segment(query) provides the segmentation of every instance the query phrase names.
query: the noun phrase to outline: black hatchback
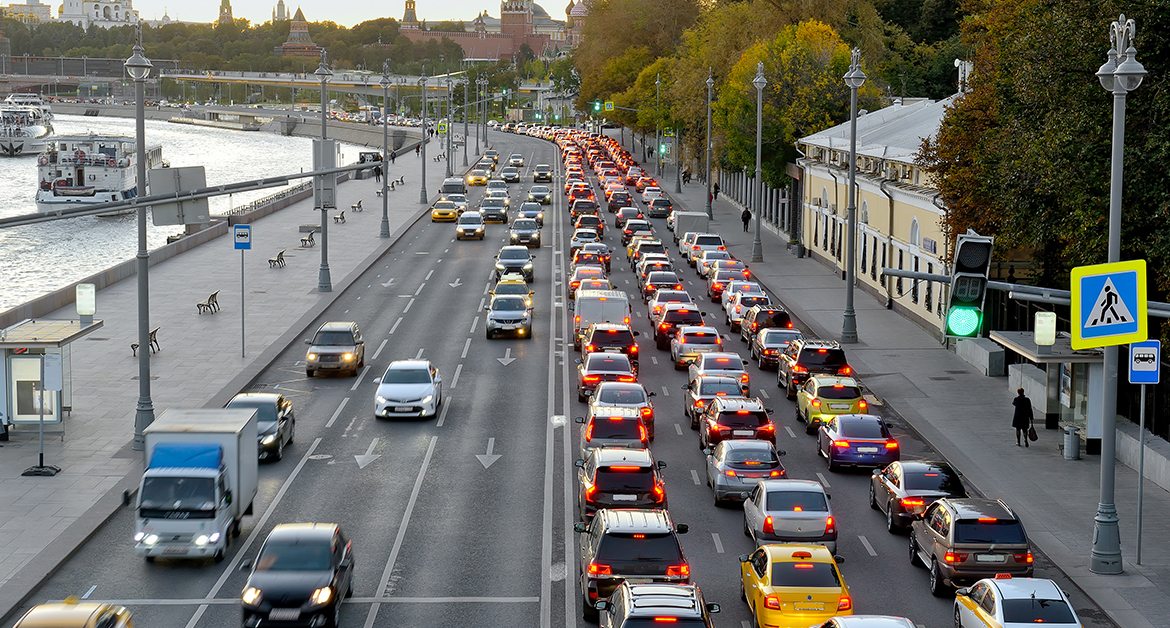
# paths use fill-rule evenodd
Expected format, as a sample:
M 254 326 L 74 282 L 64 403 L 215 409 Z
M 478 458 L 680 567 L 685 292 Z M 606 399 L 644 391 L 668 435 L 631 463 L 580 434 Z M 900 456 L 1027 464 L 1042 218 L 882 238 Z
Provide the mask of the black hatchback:
M 241 599 L 244 626 L 338 626 L 343 598 L 352 596 L 352 579 L 353 567 L 352 544 L 335 524 L 292 523 L 276 525 L 268 536 L 255 560 L 244 560 L 240 566 L 241 571 L 250 571 Z

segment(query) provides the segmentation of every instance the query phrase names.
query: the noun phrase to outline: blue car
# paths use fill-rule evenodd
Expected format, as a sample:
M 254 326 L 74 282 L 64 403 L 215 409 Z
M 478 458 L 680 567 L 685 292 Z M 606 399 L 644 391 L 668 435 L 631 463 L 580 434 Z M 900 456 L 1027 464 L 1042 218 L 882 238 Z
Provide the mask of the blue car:
M 842 466 L 859 466 L 878 467 L 900 460 L 900 450 L 898 442 L 891 434 L 883 420 L 879 416 L 860 414 L 843 414 L 833 416 L 820 425 L 818 436 L 818 453 L 826 459 L 830 471 L 836 471 Z

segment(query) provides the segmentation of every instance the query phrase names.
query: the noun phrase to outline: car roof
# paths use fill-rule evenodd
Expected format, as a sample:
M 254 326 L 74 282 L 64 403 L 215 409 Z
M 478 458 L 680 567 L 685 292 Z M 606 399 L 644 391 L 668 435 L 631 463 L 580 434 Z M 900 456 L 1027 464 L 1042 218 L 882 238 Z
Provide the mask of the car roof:
M 686 325 L 684 326 L 679 326 L 678 331 L 685 334 L 698 333 L 712 333 L 718 336 L 719 332 L 715 327 L 709 326 L 702 326 Z
M 672 524 L 669 514 L 666 510 L 650 509 L 600 509 L 596 515 L 606 532 L 627 533 L 660 533 L 672 531 Z
M 268 536 L 266 541 L 278 540 L 283 543 L 290 542 L 298 543 L 304 541 L 313 541 L 330 540 L 338 529 L 337 524 L 329 523 L 283 523 L 275 526 Z
M 708 359 L 734 359 L 736 364 L 741 368 L 743 367 L 743 362 L 741 357 L 737 353 L 724 351 L 726 352 L 712 352 L 704 354 L 701 356 L 705 361 Z
M 727 450 L 760 450 L 769 451 L 775 448 L 769 441 L 754 439 L 726 439 L 721 442 Z
M 598 362 L 611 360 L 620 361 L 624 361 L 628 366 L 629 362 L 629 358 L 622 353 L 595 352 L 597 353 L 590 353 L 586 359 L 586 366 L 596 361 Z
M 427 360 L 417 359 L 405 359 L 393 361 L 388 365 L 387 370 L 411 370 L 416 369 L 429 368 L 429 363 Z
M 629 325 L 612 323 L 592 323 L 589 327 L 599 331 L 617 330 L 622 331 L 630 331 L 631 329 Z
M 595 448 L 592 452 L 595 461 L 599 466 L 622 465 L 645 467 L 651 467 L 654 463 L 650 450 L 644 449 L 616 448 Z
M 655 584 L 628 584 L 631 608 L 627 609 L 628 617 L 662 616 L 677 617 L 700 617 L 705 609 L 699 607 L 697 588 L 693 585 Z
M 837 616 L 832 619 L 840 628 L 914 628 L 914 624 L 908 618 L 897 616 L 871 615 L 854 615 L 850 616 Z
M 835 564 L 834 558 L 825 545 L 776 543 L 761 546 L 767 553 L 772 562 L 818 562 Z
M 817 338 L 806 338 L 802 340 L 802 348 L 812 348 L 819 349 L 823 348 L 840 349 L 841 347 L 839 342 L 835 340 L 829 340 Z
M 944 502 L 954 511 L 958 519 L 966 519 L 989 518 L 1016 520 L 1016 514 L 1001 500 L 996 500 L 976 498 L 952 498 L 938 501 Z
M 832 375 L 814 375 L 809 378 L 815 380 L 818 386 L 852 386 L 857 387 L 859 385 L 855 379 L 851 377 L 844 377 Z
M 621 390 L 629 390 L 634 389 L 646 392 L 645 386 L 637 382 L 599 382 L 596 393 L 593 398 L 597 398 L 599 393 L 604 389 L 613 388 Z
M 762 485 L 763 490 L 788 491 L 811 492 L 824 493 L 824 486 L 817 481 L 811 480 L 787 479 L 777 479 L 773 480 L 762 480 L 757 484 Z
M 1000 591 L 999 599 L 1030 599 L 1034 593 L 1037 599 L 1062 599 L 1061 591 L 1057 585 L 1051 580 L 1039 578 L 989 578 L 985 580 Z
M 229 405 L 238 402 L 246 402 L 250 404 L 264 404 L 268 403 L 275 404 L 280 397 L 280 393 L 247 392 L 242 393 L 238 393 L 229 401 Z
M 506 250 L 511 251 L 520 251 L 529 252 L 528 247 L 521 245 L 508 245 L 501 247 L 501 252 Z
M 720 411 L 727 411 L 727 412 L 744 410 L 749 411 L 765 411 L 761 400 L 755 398 L 733 397 L 718 397 L 714 400 L 720 407 Z

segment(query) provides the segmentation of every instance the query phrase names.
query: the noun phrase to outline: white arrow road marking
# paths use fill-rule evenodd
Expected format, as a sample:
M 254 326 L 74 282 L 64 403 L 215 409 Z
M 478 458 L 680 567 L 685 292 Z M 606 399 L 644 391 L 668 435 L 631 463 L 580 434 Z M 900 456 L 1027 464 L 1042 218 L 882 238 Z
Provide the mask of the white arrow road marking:
M 384 287 L 388 287 L 392 286 L 395 280 L 394 278 L 390 278 L 387 282 L 380 284 Z
M 454 282 L 448 284 L 451 288 L 456 288 L 462 285 L 461 278 L 457 278 Z
M 372 454 L 379 441 L 379 438 L 373 438 L 365 454 L 361 455 L 354 455 L 360 470 L 381 456 L 378 454 Z
M 476 457 L 484 467 L 486 469 L 488 468 L 501 457 L 501 455 L 493 454 L 495 439 L 489 437 L 487 445 L 487 451 L 486 455 L 481 455 L 477 454 Z
M 512 349 L 508 348 L 504 357 L 502 358 L 496 358 L 502 365 L 506 366 L 517 359 L 511 357 L 511 350 Z
M 858 537 L 859 539 L 865 547 L 870 556 L 875 557 L 879 556 L 865 536 L 859 535 Z

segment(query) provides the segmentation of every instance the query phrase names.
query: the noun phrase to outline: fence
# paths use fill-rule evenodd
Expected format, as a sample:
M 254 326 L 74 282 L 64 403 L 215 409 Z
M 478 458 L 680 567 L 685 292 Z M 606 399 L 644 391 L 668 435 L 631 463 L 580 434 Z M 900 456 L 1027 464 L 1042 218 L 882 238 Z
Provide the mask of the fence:
M 746 207 L 763 219 L 763 224 L 768 225 L 778 232 L 794 236 L 797 217 L 793 215 L 788 199 L 794 197 L 787 188 L 774 188 L 765 181 L 760 190 L 756 187 L 754 177 L 749 177 L 747 171 L 735 172 L 728 172 L 720 170 L 715 178 L 720 187 L 720 193 L 742 206 Z M 759 199 L 755 198 L 758 193 Z
M 287 198 L 312 189 L 312 180 L 288 187 L 281 191 L 265 197 L 257 199 L 246 205 L 232 208 L 226 212 L 218 215 L 222 216 L 236 216 L 246 214 L 257 210 Z

